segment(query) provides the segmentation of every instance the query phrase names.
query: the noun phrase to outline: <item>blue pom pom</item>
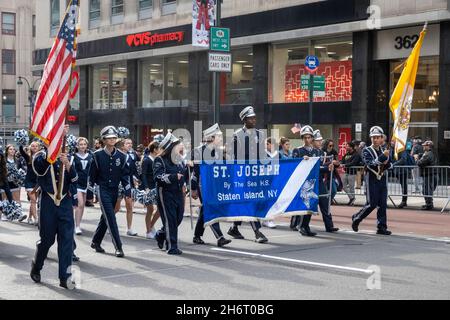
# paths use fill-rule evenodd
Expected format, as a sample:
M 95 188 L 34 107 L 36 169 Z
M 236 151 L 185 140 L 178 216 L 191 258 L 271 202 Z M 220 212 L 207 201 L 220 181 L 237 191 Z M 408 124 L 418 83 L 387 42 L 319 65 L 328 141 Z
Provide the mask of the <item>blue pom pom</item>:
M 18 202 L 14 201 L 10 202 L 7 200 L 1 201 L 0 208 L 8 220 L 12 221 L 18 219 L 22 216 L 22 208 Z
M 22 129 L 14 132 L 14 139 L 18 144 L 23 146 L 28 145 L 29 141 L 29 136 L 27 130 L 23 129 Z
M 74 153 L 76 151 L 77 143 L 77 139 L 74 135 L 70 134 L 66 137 L 66 143 L 69 149 L 70 154 L 71 153 Z
M 124 139 L 122 138 L 126 138 L 129 137 L 130 133 L 129 129 L 125 127 L 120 127 L 117 129 L 118 133 L 118 137 Z

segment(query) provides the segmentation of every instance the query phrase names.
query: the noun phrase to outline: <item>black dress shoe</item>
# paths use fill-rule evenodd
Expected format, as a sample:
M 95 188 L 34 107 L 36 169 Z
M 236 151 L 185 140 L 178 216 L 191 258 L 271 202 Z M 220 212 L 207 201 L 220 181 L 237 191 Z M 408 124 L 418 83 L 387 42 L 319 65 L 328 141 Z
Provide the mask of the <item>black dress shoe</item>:
M 164 246 L 165 239 L 163 234 L 158 232 L 155 236 L 155 238 L 157 242 L 158 247 L 162 250 Z
M 174 249 L 170 249 L 167 253 L 170 255 L 181 255 L 182 253 L 182 251 L 180 249 L 176 248 Z
M 229 235 L 236 239 L 244 239 L 243 235 L 239 232 L 238 228 L 234 226 L 235 227 L 230 227 L 229 232 L 228 230 L 228 235 Z
M 222 237 L 218 239 L 217 244 L 218 247 L 222 247 L 232 242 L 232 240 L 224 238 L 225 237 Z
M 297 231 L 299 231 L 298 227 L 294 227 L 290 229 L 293 231 L 299 232 Z
M 72 262 L 77 262 L 81 259 L 79 257 L 74 254 L 72 256 Z
M 334 228 L 326 229 L 326 233 L 327 232 L 331 233 L 339 231 L 339 228 L 333 227 Z
M 73 282 L 70 278 L 68 279 L 60 279 L 60 283 L 59 286 L 64 288 L 67 289 L 74 289 L 75 287 L 75 282 Z M 69 288 L 68 284 L 70 283 L 73 285 Z
M 105 251 L 100 245 L 93 242 L 91 243 L 91 247 L 93 250 L 94 248 L 96 252 L 99 253 L 105 253 Z
M 313 237 L 317 235 L 314 231 L 313 233 L 309 228 L 301 227 L 300 227 L 299 231 L 302 236 Z
M 193 243 L 202 245 L 206 243 L 199 237 L 194 237 L 193 239 Z
M 41 281 L 41 275 L 39 270 L 37 270 L 37 269 L 34 262 L 31 263 L 31 268 L 30 275 L 31 279 L 36 283 L 40 283 Z
M 115 252 L 115 256 L 118 257 L 122 258 L 123 257 L 125 256 L 124 253 L 122 249 L 117 249 Z
M 397 207 L 397 208 L 402 209 L 405 207 L 406 207 L 406 202 L 404 202 L 400 203 Z
M 263 233 L 258 230 L 258 231 L 255 232 L 255 242 L 260 243 L 264 243 L 268 242 L 268 240 L 264 235 Z
M 353 231 L 356 232 L 360 231 L 359 230 L 359 223 L 357 221 L 353 221 L 352 223 L 352 227 L 351 225 Z
M 421 210 L 430 211 L 428 210 L 433 210 L 434 208 L 434 206 L 432 205 L 425 205 L 423 206 L 422 206 Z
M 377 232 L 377 234 L 382 235 L 391 235 L 392 233 L 392 232 L 386 229 L 378 229 Z

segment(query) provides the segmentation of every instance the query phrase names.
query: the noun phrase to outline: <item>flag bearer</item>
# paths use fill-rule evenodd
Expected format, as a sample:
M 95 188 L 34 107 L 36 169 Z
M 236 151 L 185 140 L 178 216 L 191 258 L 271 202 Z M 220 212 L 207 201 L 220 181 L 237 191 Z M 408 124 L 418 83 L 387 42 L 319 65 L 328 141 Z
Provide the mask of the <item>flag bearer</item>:
M 202 201 L 200 178 L 200 166 L 198 161 L 213 161 L 215 162 L 225 160 L 220 149 L 222 145 L 222 133 L 217 123 L 209 128 L 203 131 L 203 139 L 207 142 L 194 150 L 194 161 L 197 161 L 194 166 L 191 182 L 192 192 L 192 197 L 195 199 L 200 198 L 201 203 Z M 200 211 L 195 230 L 193 241 L 196 244 L 204 244 L 204 242 L 201 238 L 205 232 L 204 223 L 203 206 L 201 206 Z M 211 229 L 217 239 L 217 246 L 222 247 L 232 241 L 224 237 L 218 222 L 211 225 Z
M 352 228 L 356 233 L 358 230 L 359 224 L 377 207 L 377 234 L 385 235 L 389 235 L 392 233 L 387 228 L 387 218 L 386 214 L 387 202 L 387 179 L 386 170 L 391 169 L 392 165 L 388 150 L 382 147 L 384 132 L 379 126 L 375 126 L 370 129 L 370 133 L 369 133 L 372 143 L 372 145 L 364 149 L 362 155 L 365 166 L 365 181 L 367 202 L 365 206 L 357 213 L 352 218 Z
M 184 194 L 183 189 L 185 185 L 186 177 L 186 168 L 183 162 L 182 145 L 180 140 L 169 132 L 164 138 L 160 145 L 162 152 L 159 156 L 155 158 L 153 166 L 154 178 L 156 182 L 158 197 L 158 209 L 160 213 L 163 224 L 162 228 L 158 231 L 155 237 L 159 248 L 163 249 L 164 243 L 166 243 L 167 253 L 171 255 L 179 255 L 183 253 L 178 247 L 178 227 L 181 223 L 183 219 L 184 207 Z
M 98 200 L 100 204 L 102 215 L 99 223 L 92 240 L 91 246 L 96 252 L 103 253 L 106 251 L 101 247 L 101 244 L 107 229 L 109 229 L 115 249 L 115 255 L 118 257 L 124 257 L 124 253 L 122 249 L 122 244 L 119 233 L 114 209 L 118 196 L 118 187 L 121 182 L 124 189 L 125 197 L 131 197 L 131 190 L 129 168 L 127 164 L 127 156 L 115 148 L 118 135 L 117 129 L 113 126 L 107 126 L 101 130 L 100 134 L 105 146 L 104 148 L 96 151 L 93 156 L 93 162 L 91 166 L 90 182 L 98 185 Z
M 40 198 L 40 214 L 39 223 L 40 227 L 39 231 L 40 239 L 37 243 L 37 249 L 32 264 L 30 275 L 33 281 L 37 283 L 41 282 L 41 276 L 40 272 L 43 266 L 49 250 L 54 243 L 56 236 L 58 243 L 58 257 L 60 286 L 67 289 L 69 280 L 71 276 L 70 268 L 72 264 L 72 259 L 74 248 L 74 220 L 72 202 L 72 198 L 70 192 L 72 184 L 76 184 L 78 179 L 77 173 L 75 167 L 68 157 L 67 153 L 62 153 L 54 164 L 48 163 L 46 151 L 40 151 L 34 156 L 32 164 L 37 177 L 38 184 L 42 190 Z M 62 189 L 60 201 L 57 196 L 57 191 L 60 179 L 62 179 Z M 60 167 L 64 165 L 64 173 L 60 177 Z
M 329 185 L 327 186 L 324 182 L 331 179 L 325 179 L 325 175 L 328 174 L 334 170 L 334 166 L 332 162 L 333 159 L 329 160 L 325 157 L 324 151 L 322 149 L 322 144 L 323 138 L 319 130 L 315 130 L 313 133 L 314 147 L 318 152 L 321 159 L 320 171 L 319 176 L 319 205 L 325 227 L 327 232 L 336 232 L 340 229 L 334 227 L 331 212 L 329 212 L 329 196 L 331 196 L 329 189 Z

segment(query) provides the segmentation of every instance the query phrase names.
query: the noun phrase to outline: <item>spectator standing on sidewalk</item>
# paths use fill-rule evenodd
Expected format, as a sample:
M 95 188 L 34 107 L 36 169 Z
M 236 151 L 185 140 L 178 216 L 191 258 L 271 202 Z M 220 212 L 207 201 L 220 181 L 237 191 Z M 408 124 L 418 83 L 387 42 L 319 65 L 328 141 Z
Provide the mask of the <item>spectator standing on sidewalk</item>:
M 355 149 L 355 144 L 352 142 L 348 142 L 346 146 L 347 151 L 341 162 L 341 166 L 345 169 L 343 184 L 344 189 L 348 196 L 349 200 L 348 204 L 350 206 L 354 204 L 355 200 L 355 188 L 356 174 L 358 169 L 356 167 L 361 164 L 361 157 Z
M 393 163 L 395 177 L 397 178 L 401 186 L 402 194 L 402 202 L 398 206 L 399 210 L 407 206 L 408 182 L 408 177 L 412 169 L 408 166 L 414 166 L 415 164 L 414 160 L 410 154 L 411 149 L 407 149 L 403 151 L 398 154 L 398 160 Z M 391 158 L 394 159 L 394 148 L 391 148 Z M 402 167 L 406 165 L 408 167 Z
M 418 136 L 413 139 L 413 146 L 411 151 L 411 155 L 416 159 L 420 159 L 424 153 L 424 149 L 423 149 L 421 137 Z M 419 189 L 420 181 L 420 172 L 419 168 L 415 168 L 412 172 L 414 184 L 415 186 L 415 193 L 420 193 L 420 187 Z
M 438 180 L 438 176 L 435 169 L 431 167 L 437 165 L 437 159 L 433 152 L 433 142 L 429 140 L 430 141 L 426 141 L 421 145 L 424 147 L 424 151 L 423 155 L 419 160 L 416 156 L 417 164 L 420 168 L 420 172 L 423 180 L 423 196 L 424 194 L 426 205 L 422 206 L 422 210 L 431 210 L 434 208 L 433 203 L 433 194 L 437 186 Z

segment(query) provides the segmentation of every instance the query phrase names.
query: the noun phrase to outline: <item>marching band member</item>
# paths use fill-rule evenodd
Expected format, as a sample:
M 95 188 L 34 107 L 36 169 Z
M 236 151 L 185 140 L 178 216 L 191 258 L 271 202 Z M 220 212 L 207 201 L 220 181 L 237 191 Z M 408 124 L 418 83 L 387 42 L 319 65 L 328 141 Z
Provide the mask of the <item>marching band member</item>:
M 292 156 L 294 158 L 302 158 L 307 161 L 310 157 L 319 157 L 319 151 L 313 147 L 313 130 L 311 126 L 308 125 L 301 128 L 300 135 L 304 142 L 304 146 L 294 149 Z M 299 231 L 301 235 L 306 236 L 312 237 L 317 235 L 316 233 L 311 231 L 309 225 L 311 219 L 311 215 L 309 213 L 308 215 L 296 216 L 291 217 L 291 228 Z
M 387 230 L 387 218 L 386 214 L 387 202 L 387 181 L 386 170 L 391 169 L 392 165 L 388 150 L 382 147 L 382 144 L 384 140 L 384 132 L 379 126 L 375 126 L 370 129 L 370 136 L 372 143 L 372 145 L 364 149 L 362 155 L 365 166 L 365 178 L 366 194 L 367 200 L 366 204 L 359 212 L 352 216 L 352 229 L 356 232 L 358 232 L 358 226 L 374 209 L 378 207 L 377 214 L 377 234 L 386 235 L 391 235 L 391 231 Z
M 118 196 L 119 182 L 123 186 L 125 197 L 131 198 L 131 190 L 129 169 L 126 160 L 126 155 L 116 149 L 115 146 L 118 136 L 117 129 L 113 126 L 107 126 L 101 130 L 100 134 L 105 145 L 103 149 L 98 150 L 94 153 L 91 167 L 90 182 L 98 185 L 98 199 L 102 211 L 102 215 L 96 231 L 92 240 L 91 246 L 96 252 L 103 253 L 106 251 L 101 247 L 101 244 L 107 229 L 109 229 L 115 249 L 115 253 L 116 257 L 124 257 L 124 253 L 122 249 L 122 244 L 119 233 L 114 209 Z
M 315 130 L 313 133 L 314 146 L 318 152 L 318 153 L 321 158 L 321 163 L 319 177 L 319 205 L 325 227 L 327 232 L 336 232 L 340 229 L 334 227 L 331 212 L 329 212 L 329 198 L 331 195 L 329 188 L 324 182 L 330 179 L 325 179 L 325 175 L 328 174 L 334 170 L 334 166 L 332 161 L 328 161 L 323 150 L 321 149 L 323 138 L 319 130 Z M 324 197 L 324 195 L 328 195 L 328 197 Z
M 78 175 L 77 192 L 78 205 L 75 210 L 75 235 L 81 235 L 82 231 L 80 227 L 81 221 L 84 211 L 88 186 L 89 175 L 91 166 L 93 160 L 93 156 L 88 151 L 88 140 L 82 136 L 77 139 L 77 151 L 74 155 L 74 162 L 76 170 Z
M 233 149 L 231 153 L 234 155 L 234 160 L 247 160 L 245 161 L 254 160 L 252 161 L 259 160 L 265 157 L 265 137 L 264 133 L 256 128 L 256 115 L 252 106 L 248 106 L 240 112 L 239 116 L 244 125 L 244 127 L 236 131 L 233 136 Z M 259 243 L 265 243 L 269 241 L 260 230 L 262 224 L 258 221 L 251 221 L 250 224 L 255 234 L 255 241 Z M 229 235 L 236 239 L 245 239 L 238 229 L 238 227 L 243 223 L 240 221 L 235 221 L 228 231 Z
M 200 178 L 200 166 L 198 161 L 203 160 L 211 161 L 212 160 L 218 161 L 225 160 L 220 149 L 222 145 L 222 133 L 217 123 L 209 128 L 203 131 L 203 138 L 206 142 L 206 143 L 194 149 L 193 160 L 198 162 L 194 162 L 194 167 L 191 179 L 191 194 L 194 199 L 198 199 L 202 202 Z M 196 244 L 204 244 L 204 242 L 201 238 L 203 235 L 205 230 L 204 225 L 204 213 L 203 206 L 201 206 L 199 216 L 196 224 L 193 242 Z M 217 246 L 222 247 L 231 242 L 231 240 L 224 238 L 218 222 L 211 225 L 211 229 L 217 240 Z
M 167 253 L 171 255 L 179 255 L 183 253 L 178 247 L 178 227 L 181 223 L 183 219 L 184 207 L 184 195 L 183 190 L 185 183 L 186 168 L 183 164 L 182 151 L 182 145 L 180 140 L 170 133 L 168 133 L 160 144 L 161 149 L 163 150 L 161 154 L 154 159 L 153 172 L 158 193 L 158 207 L 163 224 L 162 228 L 158 231 L 155 237 L 159 248 L 162 249 L 165 241 L 166 245 Z
M 32 162 L 33 168 L 38 178 L 38 184 L 42 191 L 40 197 L 40 216 L 39 223 L 40 227 L 39 231 L 40 239 L 37 243 L 37 249 L 32 264 L 30 275 L 33 281 L 37 283 L 41 282 L 41 277 L 40 272 L 43 266 L 49 250 L 54 243 L 56 236 L 58 243 L 58 257 L 60 286 L 67 289 L 69 279 L 71 276 L 70 267 L 72 262 L 74 247 L 74 220 L 71 195 L 70 190 L 71 185 L 77 183 L 78 177 L 75 167 L 68 157 L 68 153 L 61 153 L 58 159 L 54 164 L 50 164 L 47 160 L 47 156 L 44 151 L 40 151 L 35 156 Z M 61 178 L 62 180 L 62 188 L 61 201 L 57 197 L 57 187 Z M 64 173 L 60 177 L 60 167 L 64 165 Z M 64 132 L 68 133 L 68 127 L 67 125 Z

